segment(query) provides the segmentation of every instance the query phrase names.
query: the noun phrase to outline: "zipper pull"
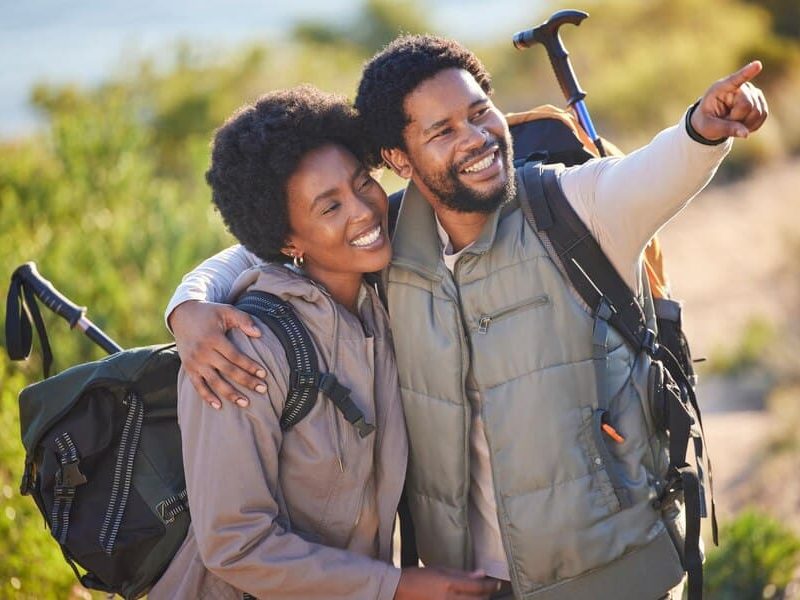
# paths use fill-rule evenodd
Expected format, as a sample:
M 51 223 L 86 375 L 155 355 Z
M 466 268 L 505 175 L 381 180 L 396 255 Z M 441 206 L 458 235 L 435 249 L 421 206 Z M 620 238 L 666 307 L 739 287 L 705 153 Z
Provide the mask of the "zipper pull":
M 480 318 L 479 323 L 478 333 L 482 334 L 486 334 L 489 326 L 492 320 L 492 316 L 485 315 Z

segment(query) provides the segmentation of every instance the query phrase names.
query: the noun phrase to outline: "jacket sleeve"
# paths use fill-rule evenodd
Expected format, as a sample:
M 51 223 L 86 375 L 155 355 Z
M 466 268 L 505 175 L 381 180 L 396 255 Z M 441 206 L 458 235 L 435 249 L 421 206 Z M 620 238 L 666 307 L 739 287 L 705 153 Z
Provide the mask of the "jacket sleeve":
M 224 302 L 227 298 L 234 282 L 241 273 L 251 267 L 263 263 L 260 259 L 240 245 L 234 245 L 207 259 L 183 277 L 181 284 L 177 288 L 169 302 L 165 311 L 165 321 L 169 330 L 168 317 L 176 307 L 184 302 L 191 300 L 218 302 Z
M 577 213 L 592 233 L 611 262 L 631 287 L 638 292 L 638 278 L 642 251 L 653 235 L 690 201 L 711 179 L 732 145 L 731 139 L 719 145 L 711 146 L 694 141 L 686 131 L 685 118 L 680 123 L 661 132 L 648 144 L 626 156 L 591 160 L 585 164 L 565 170 L 561 175 L 560 182 L 563 192 Z
M 262 337 L 252 340 L 234 329 L 229 335 L 237 347 L 276 376 L 265 397 L 243 388 L 238 390 L 251 400 L 247 409 L 225 407 L 219 412 L 201 401 L 188 378 L 180 373 L 178 404 L 187 488 L 193 527 L 202 560 L 207 569 L 236 588 L 259 598 L 356 599 L 392 599 L 399 580 L 400 570 L 382 561 L 310 541 L 291 531 L 285 512 L 278 477 L 282 436 L 279 421 L 286 393 L 288 367 L 282 347 L 270 331 L 262 327 Z

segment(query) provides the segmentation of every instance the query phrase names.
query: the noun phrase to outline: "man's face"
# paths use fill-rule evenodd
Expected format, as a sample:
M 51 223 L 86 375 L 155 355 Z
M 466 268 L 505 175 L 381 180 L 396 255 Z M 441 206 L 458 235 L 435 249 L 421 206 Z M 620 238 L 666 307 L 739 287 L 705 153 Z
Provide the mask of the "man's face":
M 454 68 L 445 70 L 424 81 L 405 98 L 404 107 L 409 122 L 404 132 L 407 159 L 411 167 L 410 177 L 426 196 L 431 197 L 447 208 L 461 212 L 491 213 L 514 194 L 513 156 L 509 130 L 505 119 L 469 72 Z

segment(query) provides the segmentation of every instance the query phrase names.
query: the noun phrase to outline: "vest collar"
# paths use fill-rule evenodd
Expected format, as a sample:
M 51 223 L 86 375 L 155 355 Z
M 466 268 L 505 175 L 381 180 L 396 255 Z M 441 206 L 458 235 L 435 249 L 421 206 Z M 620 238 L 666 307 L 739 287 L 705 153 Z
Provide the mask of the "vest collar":
M 434 211 L 414 183 L 409 183 L 404 193 L 394 235 L 392 239 L 393 251 L 392 265 L 402 268 L 407 268 L 429 279 L 441 280 L 446 270 L 442 257 L 442 246 L 437 232 Z M 466 250 L 465 254 L 483 255 L 493 246 L 499 222 L 518 205 L 517 198 L 512 198 L 491 214 L 475 242 Z M 517 184 L 518 188 L 521 183 L 518 178 Z

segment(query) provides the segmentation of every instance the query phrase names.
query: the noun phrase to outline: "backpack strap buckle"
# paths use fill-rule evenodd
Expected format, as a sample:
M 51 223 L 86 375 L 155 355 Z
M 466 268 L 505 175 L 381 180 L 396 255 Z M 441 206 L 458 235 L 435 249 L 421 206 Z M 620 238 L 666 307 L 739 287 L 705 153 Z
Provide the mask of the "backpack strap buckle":
M 79 461 L 75 459 L 75 461 L 62 464 L 61 468 L 58 473 L 58 480 L 57 487 L 71 488 L 73 489 L 83 484 L 87 483 L 87 479 L 83 473 L 79 470 Z

